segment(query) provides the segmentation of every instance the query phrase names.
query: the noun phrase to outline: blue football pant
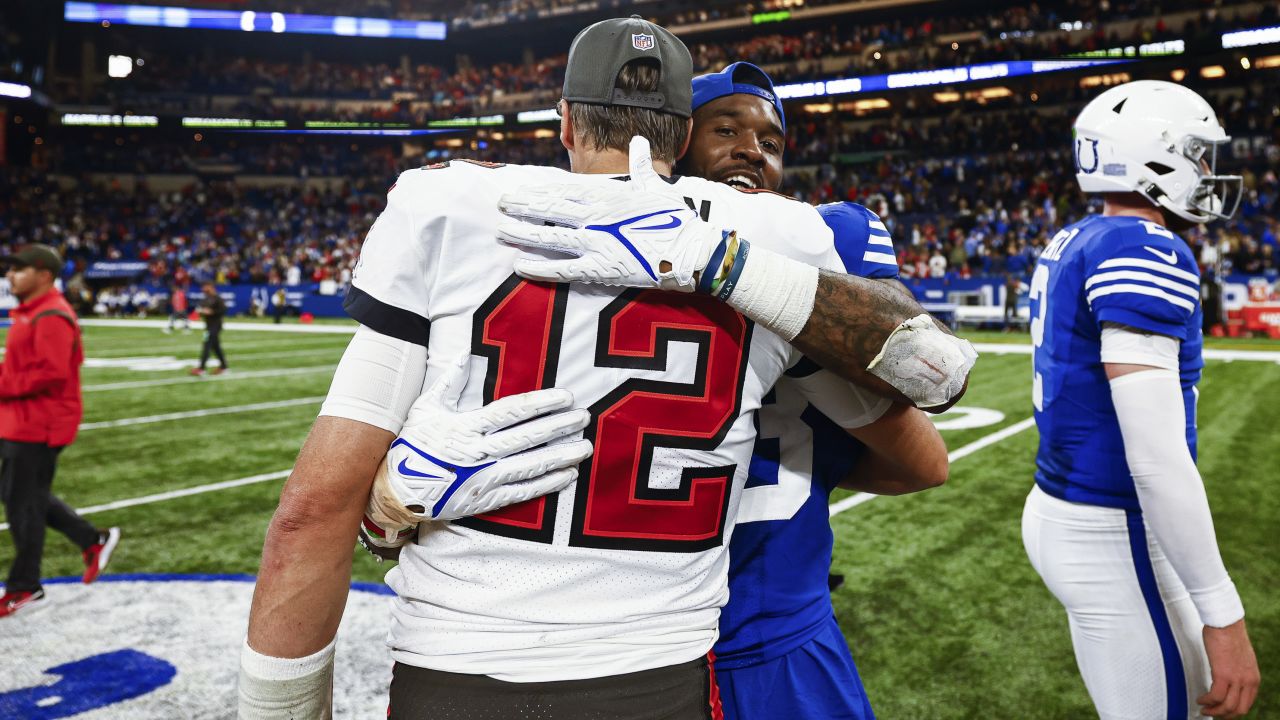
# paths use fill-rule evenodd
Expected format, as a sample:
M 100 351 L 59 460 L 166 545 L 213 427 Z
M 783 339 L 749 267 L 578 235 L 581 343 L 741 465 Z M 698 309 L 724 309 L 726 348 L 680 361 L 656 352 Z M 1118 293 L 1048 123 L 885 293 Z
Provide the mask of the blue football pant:
M 715 668 L 726 720 L 874 720 L 874 715 L 850 651 L 836 620 L 832 616 L 820 633 L 807 643 L 782 656 L 755 666 L 733 669 Z

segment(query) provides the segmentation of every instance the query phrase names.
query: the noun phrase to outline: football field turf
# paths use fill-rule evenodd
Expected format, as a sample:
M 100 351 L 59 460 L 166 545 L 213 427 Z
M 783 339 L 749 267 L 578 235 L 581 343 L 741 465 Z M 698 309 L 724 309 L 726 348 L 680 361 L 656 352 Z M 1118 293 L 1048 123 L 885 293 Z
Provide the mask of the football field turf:
M 1030 416 L 1030 365 L 1026 335 L 972 334 L 983 350 L 962 408 L 993 411 L 948 414 L 942 422 L 979 425 L 942 431 L 952 452 L 963 449 L 944 487 L 914 496 L 853 501 L 843 492 L 833 522 L 837 539 L 834 571 L 846 577 L 834 595 L 835 606 L 879 718 L 1085 718 L 1092 711 L 1075 667 L 1064 614 L 1028 564 L 1019 535 L 1022 504 L 1031 485 L 1037 431 L 1017 425 Z M 85 328 L 85 423 L 77 442 L 61 456 L 55 491 L 74 507 L 95 509 L 88 517 L 99 526 L 121 526 L 125 533 L 110 573 L 255 573 L 263 536 L 289 467 L 315 415 L 349 335 L 230 329 L 223 335 L 231 373 L 199 379 L 186 374 L 199 352 L 199 333 L 163 335 L 158 328 L 96 324 Z M 1200 459 L 1225 560 L 1243 596 L 1264 679 L 1262 693 L 1251 717 L 1280 717 L 1274 672 L 1280 672 L 1280 471 L 1280 354 L 1267 359 L 1209 360 L 1200 392 Z M 61 536 L 51 532 L 45 551 L 44 576 L 79 575 L 79 553 Z M 355 551 L 355 579 L 379 582 L 388 568 Z M 1210 341 L 1209 348 L 1280 352 L 1280 344 L 1261 341 Z M 8 533 L 0 533 L 0 566 L 7 568 L 14 554 Z M 15 658 L 5 647 L 0 672 Z

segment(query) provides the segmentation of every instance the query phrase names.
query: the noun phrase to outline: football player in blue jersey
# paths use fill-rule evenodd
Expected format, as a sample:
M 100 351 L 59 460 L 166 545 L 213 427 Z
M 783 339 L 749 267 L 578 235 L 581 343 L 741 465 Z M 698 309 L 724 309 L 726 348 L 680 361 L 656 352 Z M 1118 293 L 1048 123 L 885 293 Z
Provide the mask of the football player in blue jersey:
M 785 718 L 793 720 L 867 719 L 874 717 L 848 645 L 836 621 L 828 587 L 833 538 L 829 521 L 828 498 L 837 486 L 883 494 L 901 494 L 939 485 L 947 479 L 947 453 L 940 435 L 921 411 L 885 401 L 871 401 L 860 416 L 829 419 L 816 411 L 783 378 L 757 414 L 759 434 L 730 549 L 730 600 L 720 616 L 720 639 L 715 647 L 716 671 L 726 720 Z M 770 78 L 756 66 L 742 62 L 694 79 L 694 123 L 689 152 L 677 171 L 726 183 L 747 191 L 775 191 L 782 182 L 785 118 Z M 882 279 L 907 292 L 897 280 L 897 263 L 888 231 L 874 212 L 854 203 L 832 203 L 818 208 L 835 235 L 837 248 L 849 273 Z M 819 371 L 806 359 L 787 373 L 792 377 Z
M 1240 198 L 1241 178 L 1216 174 L 1218 149 L 1230 141 L 1211 106 L 1193 90 L 1164 81 L 1136 81 L 1107 90 L 1085 106 L 1074 126 L 1077 179 L 1083 192 L 1102 194 L 1104 211 L 1060 230 L 1041 255 L 1030 285 L 1034 413 L 1040 436 L 1035 482 L 1023 514 L 1023 540 L 1032 565 L 1067 611 L 1077 663 L 1101 718 L 1236 718 L 1248 711 L 1259 689 L 1259 668 L 1245 628 L 1243 605 L 1220 557 L 1204 486 L 1196 466 L 1196 385 L 1203 370 L 1199 273 L 1193 253 L 1178 233 L 1196 224 L 1231 217 Z

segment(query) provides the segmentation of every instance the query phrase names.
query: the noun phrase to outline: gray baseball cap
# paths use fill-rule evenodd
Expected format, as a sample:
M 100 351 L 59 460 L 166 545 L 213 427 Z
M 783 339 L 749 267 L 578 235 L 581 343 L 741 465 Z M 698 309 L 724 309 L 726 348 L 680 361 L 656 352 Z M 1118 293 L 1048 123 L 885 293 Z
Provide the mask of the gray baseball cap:
M 562 96 L 567 101 L 598 105 L 640 107 L 688 118 L 692 113 L 692 62 L 690 53 L 684 43 L 664 28 L 634 15 L 628 18 L 618 18 L 601 21 L 586 28 L 577 35 L 570 48 Z M 660 67 L 661 77 L 658 90 L 654 92 L 625 92 L 615 87 L 617 76 L 626 63 L 641 58 L 655 59 Z

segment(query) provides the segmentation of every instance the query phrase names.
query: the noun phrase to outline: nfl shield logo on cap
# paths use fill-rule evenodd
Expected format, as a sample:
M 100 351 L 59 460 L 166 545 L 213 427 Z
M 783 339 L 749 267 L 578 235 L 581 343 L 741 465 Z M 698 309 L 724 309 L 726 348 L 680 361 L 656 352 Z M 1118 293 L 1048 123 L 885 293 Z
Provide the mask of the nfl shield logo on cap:
M 646 51 L 654 48 L 655 44 L 655 37 L 651 34 L 632 34 L 632 43 L 634 48 L 642 51 Z

